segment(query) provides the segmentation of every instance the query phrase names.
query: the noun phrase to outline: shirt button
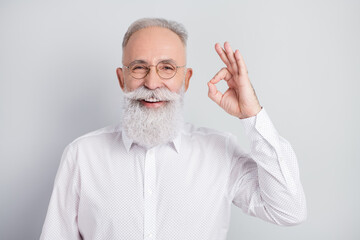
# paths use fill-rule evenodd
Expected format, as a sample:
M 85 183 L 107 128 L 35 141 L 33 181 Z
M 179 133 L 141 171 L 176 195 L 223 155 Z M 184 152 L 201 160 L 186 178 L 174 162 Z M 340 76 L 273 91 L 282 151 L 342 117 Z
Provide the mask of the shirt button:
M 153 236 L 152 233 L 149 233 L 148 236 L 149 237 L 151 238 Z
M 151 194 L 152 194 L 152 190 L 150 189 L 148 189 L 148 193 Z

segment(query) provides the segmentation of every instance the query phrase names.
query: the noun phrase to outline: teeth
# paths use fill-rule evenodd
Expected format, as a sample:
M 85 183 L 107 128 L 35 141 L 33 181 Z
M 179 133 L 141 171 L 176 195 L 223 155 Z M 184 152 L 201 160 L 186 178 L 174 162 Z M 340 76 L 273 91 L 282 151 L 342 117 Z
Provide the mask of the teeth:
M 145 101 L 150 102 L 158 102 L 161 100 L 154 98 L 147 98 L 149 99 L 144 99 Z

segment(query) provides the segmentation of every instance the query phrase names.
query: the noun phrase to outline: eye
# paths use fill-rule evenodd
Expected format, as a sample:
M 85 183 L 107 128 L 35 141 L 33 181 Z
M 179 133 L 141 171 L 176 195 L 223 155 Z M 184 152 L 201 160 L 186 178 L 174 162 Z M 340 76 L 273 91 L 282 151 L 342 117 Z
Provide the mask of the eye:
M 144 65 L 136 65 L 132 67 L 131 68 L 132 71 L 138 71 L 145 70 L 148 68 Z
M 175 67 L 170 64 L 169 64 L 163 63 L 165 64 L 160 64 L 159 66 L 159 70 L 168 71 L 174 71 L 175 69 Z

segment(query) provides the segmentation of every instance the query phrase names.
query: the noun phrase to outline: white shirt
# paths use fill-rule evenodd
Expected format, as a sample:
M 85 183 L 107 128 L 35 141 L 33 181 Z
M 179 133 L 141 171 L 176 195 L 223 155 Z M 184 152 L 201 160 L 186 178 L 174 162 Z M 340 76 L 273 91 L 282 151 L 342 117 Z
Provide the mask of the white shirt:
M 306 204 L 303 189 L 300 181 L 296 156 L 290 144 L 278 134 L 264 108 L 255 116 L 240 120 L 250 141 L 251 152 L 246 154 L 241 148 L 234 135 L 206 128 L 198 128 L 189 123 L 185 123 L 179 135 L 171 142 L 147 150 L 131 141 L 122 130 L 120 124 L 109 126 L 87 134 L 76 139 L 65 148 L 54 183 L 54 187 L 40 239 L 53 240 L 73 240 L 77 239 L 92 240 L 136 240 L 144 239 L 175 240 L 225 240 L 228 232 L 232 202 L 246 213 L 280 225 L 295 225 L 306 219 Z

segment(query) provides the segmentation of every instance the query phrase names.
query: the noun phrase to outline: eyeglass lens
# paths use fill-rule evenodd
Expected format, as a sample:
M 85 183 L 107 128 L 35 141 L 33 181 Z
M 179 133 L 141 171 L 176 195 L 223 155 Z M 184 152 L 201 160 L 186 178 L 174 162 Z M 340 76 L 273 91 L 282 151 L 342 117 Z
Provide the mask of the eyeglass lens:
M 172 78 L 176 73 L 177 69 L 175 65 L 171 63 L 165 62 L 159 62 L 156 66 L 157 72 L 160 77 L 167 79 Z M 132 77 L 137 78 L 143 78 L 147 75 L 150 70 L 150 66 L 143 63 L 136 63 L 134 64 L 129 66 L 129 67 Z

